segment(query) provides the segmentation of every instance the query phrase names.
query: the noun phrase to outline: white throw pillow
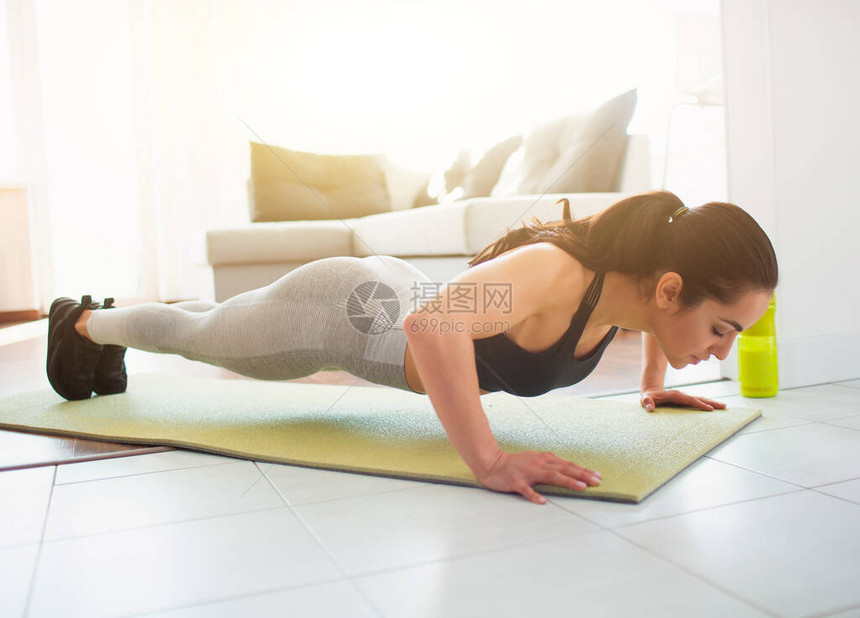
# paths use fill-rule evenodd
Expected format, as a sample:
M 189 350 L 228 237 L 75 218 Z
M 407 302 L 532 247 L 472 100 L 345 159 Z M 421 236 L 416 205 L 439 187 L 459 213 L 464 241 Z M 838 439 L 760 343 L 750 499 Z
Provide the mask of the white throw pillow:
M 625 151 L 627 142 L 626 129 L 635 110 L 637 94 L 635 89 L 615 97 L 589 113 L 568 116 L 537 126 L 526 135 L 522 147 L 510 157 L 491 195 L 496 197 L 518 194 L 597 192 L 614 190 L 619 167 Z
M 508 159 L 500 175 L 498 182 L 493 188 L 490 195 L 493 197 L 502 197 L 516 194 L 520 179 L 522 175 L 521 170 L 523 166 L 524 152 L 524 146 L 520 146 Z

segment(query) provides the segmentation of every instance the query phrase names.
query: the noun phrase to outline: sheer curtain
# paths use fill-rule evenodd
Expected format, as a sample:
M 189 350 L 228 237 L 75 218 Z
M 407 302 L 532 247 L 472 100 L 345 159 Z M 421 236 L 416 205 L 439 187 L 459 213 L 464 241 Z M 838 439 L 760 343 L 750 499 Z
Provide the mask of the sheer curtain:
M 143 231 L 138 162 L 139 158 L 134 113 L 135 100 L 130 59 L 131 35 L 127 5 L 108 0 L 79 2 L 6 0 L 5 5 L 17 147 L 18 175 L 28 187 L 40 304 L 45 313 L 54 296 L 89 293 L 101 297 L 108 295 L 132 301 L 155 295 L 148 288 L 144 247 L 149 240 Z
M 547 0 L 524 3 L 429 1 L 240 2 L 236 0 L 3 0 L 7 73 L 0 69 L 0 136 L 11 135 L 12 144 L 0 145 L 0 179 L 27 183 L 37 246 L 38 285 L 44 310 L 56 295 L 114 296 L 124 301 L 211 298 L 211 274 L 206 265 L 204 230 L 248 222 L 245 182 L 249 173 L 249 141 L 262 141 L 300 150 L 335 153 L 380 152 L 406 166 L 426 170 L 442 165 L 463 147 L 483 148 L 545 120 L 584 110 L 630 87 L 639 87 L 639 107 L 629 130 L 651 134 L 653 178 L 660 179 L 668 109 L 676 102 L 676 19 L 679 2 Z M 717 18 L 717 2 L 701 0 L 691 9 Z M 12 96 L 1 92 L 5 78 Z

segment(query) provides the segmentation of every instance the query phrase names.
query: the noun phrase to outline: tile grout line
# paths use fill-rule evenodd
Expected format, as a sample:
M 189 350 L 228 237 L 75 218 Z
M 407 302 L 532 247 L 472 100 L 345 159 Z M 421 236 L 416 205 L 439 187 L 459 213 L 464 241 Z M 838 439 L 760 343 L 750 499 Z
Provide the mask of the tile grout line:
M 851 386 L 844 384 L 844 382 L 851 381 L 856 381 L 856 379 L 846 380 L 846 381 L 826 383 L 826 385 L 836 386 L 838 387 L 856 390 L 860 390 L 860 385 L 856 386 Z M 821 385 L 816 385 L 819 386 Z
M 389 572 L 393 572 L 415 568 L 431 564 L 449 562 L 456 559 L 466 558 L 479 555 L 496 553 L 511 549 L 515 549 L 517 547 L 523 547 L 529 544 L 524 544 L 520 545 L 492 550 L 474 552 L 469 554 L 448 559 L 434 560 L 425 561 L 423 562 L 400 567 L 394 567 L 390 569 L 386 569 L 379 571 L 375 571 L 361 574 L 356 577 L 366 577 Z M 670 518 L 674 516 L 678 516 L 715 508 L 719 508 L 723 506 L 730 506 L 736 504 L 777 497 L 781 495 L 788 495 L 786 494 L 775 494 L 777 495 L 767 496 L 760 498 L 741 501 L 711 507 L 707 507 L 704 509 L 699 509 L 696 511 L 691 511 L 687 513 L 681 513 L 674 515 L 660 518 L 656 518 L 652 520 L 646 520 L 649 521 L 653 521 Z M 602 530 L 596 530 L 591 533 L 605 531 L 612 532 L 616 535 L 613 528 L 608 528 L 596 522 L 592 522 L 587 518 L 577 513 L 574 513 L 557 504 L 558 507 L 573 515 L 591 523 L 592 523 Z M 312 586 L 314 583 L 304 585 L 289 587 L 281 589 L 276 589 L 269 591 L 251 594 L 245 596 L 256 596 L 262 594 L 266 594 L 270 592 L 276 592 L 282 590 L 287 590 Z M 345 574 L 343 579 L 334 580 L 323 582 L 315 582 L 318 584 L 329 583 L 333 583 L 337 581 L 351 581 L 353 578 Z M 154 526 L 145 526 L 148 527 L 156 527 L 162 525 L 170 525 L 173 523 L 185 523 L 183 522 L 169 522 L 165 524 L 158 524 Z M 297 518 L 304 524 L 307 529 L 307 524 L 296 514 Z M 215 516 L 213 517 L 199 518 L 202 519 L 209 519 L 220 516 Z M 804 488 L 800 487 L 798 491 L 806 489 L 813 490 L 809 488 Z M 686 572 L 686 569 L 678 565 L 674 565 L 677 566 Z M 619 526 L 616 528 L 622 528 L 627 526 L 625 525 Z M 316 540 L 316 535 L 309 531 Z M 658 558 L 666 560 L 661 556 L 657 555 Z M 701 577 L 693 573 L 697 578 L 701 579 Z M 705 581 L 713 586 L 713 582 Z M 242 513 L 237 514 L 230 514 L 233 515 L 241 515 Z M 230 597 L 233 598 L 243 598 L 241 597 Z M 798 493 L 796 492 L 786 492 L 789 493 Z M 266 510 L 275 510 L 273 509 L 263 509 Z M 637 523 L 646 523 L 644 522 L 634 522 Z M 195 520 L 186 520 L 190 522 Z M 90 537 L 95 535 L 86 535 Z M 125 532 L 123 531 L 114 531 L 117 532 Z M 836 496 L 828 496 L 832 498 Z M 35 576 L 35 568 L 34 570 L 34 578 Z M 274 507 L 277 508 L 284 508 L 282 507 Z M 358 593 L 361 593 L 360 588 Z M 270 479 L 267 480 L 271 483 Z M 627 525 L 633 525 L 632 523 Z M 322 545 L 321 541 L 319 545 Z M 324 545 L 322 549 L 325 549 Z M 645 551 L 649 551 L 646 548 Z M 226 598 L 221 600 L 227 600 Z M 275 488 L 276 492 L 277 488 Z M 279 491 L 279 495 L 281 495 Z
M 746 605 L 762 612 L 769 616 L 777 617 L 779 614 L 771 611 L 744 597 L 739 594 L 732 591 L 698 573 L 689 569 L 685 566 L 677 563 L 669 558 L 658 554 L 617 533 L 614 529 L 608 531 L 622 541 L 627 543 L 634 547 L 643 551 L 661 561 L 673 566 L 682 572 L 716 589 L 730 597 Z
M 860 481 L 860 476 L 856 476 L 858 477 L 854 477 L 842 480 L 825 483 L 811 487 L 808 489 L 817 490 L 834 485 L 837 485 L 843 483 L 855 481 Z
M 751 473 L 755 474 L 774 480 L 792 485 L 800 489 L 809 489 L 811 488 L 792 481 L 791 481 L 756 470 L 750 469 L 735 463 L 722 460 L 711 456 L 705 455 L 704 457 L 712 461 L 739 469 Z
M 0 473 L 34 469 L 51 466 L 57 466 L 81 463 L 89 463 L 97 461 L 105 461 L 143 455 L 156 454 L 174 449 L 167 447 L 144 447 L 137 452 L 118 451 L 84 455 L 63 460 L 53 461 L 48 460 L 21 464 L 5 465 L 0 468 Z M 75 439 L 70 436 L 63 436 L 56 434 L 39 434 L 34 431 L 23 431 L 17 432 L 0 426 L 0 434 L 24 433 L 28 435 L 48 437 L 59 440 L 71 441 Z
M 342 577 L 341 581 L 347 582 L 350 587 L 365 603 L 368 608 L 372 610 L 375 615 L 381 618 L 383 613 L 376 607 L 363 591 L 353 580 L 347 573 L 345 568 L 330 549 L 326 546 L 305 520 L 300 515 L 289 503 L 287 499 L 266 474 L 258 467 L 263 477 L 287 506 L 286 507 L 296 519 L 300 523 L 307 533 L 330 560 Z
M 772 616 L 778 615 L 733 592 L 695 572 L 689 570 L 684 566 L 676 563 L 663 556 L 654 553 L 617 533 L 615 529 L 606 527 L 579 514 L 571 512 L 559 505 L 554 504 L 559 508 L 598 527 L 598 530 L 582 533 L 582 535 L 609 532 L 622 541 L 634 546 L 659 560 L 672 566 L 745 605 L 761 611 L 767 615 Z M 519 545 L 469 553 L 452 557 L 429 560 L 402 566 L 363 572 L 349 579 L 365 578 L 419 568 L 435 564 L 442 564 L 484 555 L 496 554 L 523 547 L 527 547 L 536 543 L 524 543 Z M 697 510 L 700 511 L 778 497 L 806 490 L 809 488 L 799 487 L 795 491 L 719 505 Z M 553 539 L 547 539 L 536 544 L 551 543 Z M 685 515 L 698 511 L 692 511 L 688 513 L 680 513 L 673 516 Z M 664 519 L 670 517 L 654 519 Z
M 180 524 L 222 517 L 239 516 L 246 514 L 270 510 L 289 509 L 301 521 L 303 525 L 327 554 L 331 555 L 329 551 L 309 528 L 306 522 L 296 513 L 290 504 L 285 505 L 235 513 L 215 515 L 116 530 L 100 532 L 44 541 L 44 529 L 47 524 L 47 515 L 40 544 L 70 541 L 90 537 L 128 532 L 136 530 Z M 775 479 L 795 486 L 797 489 L 778 494 L 727 503 L 650 519 L 614 527 L 608 527 L 583 515 L 570 510 L 553 501 L 554 506 L 573 516 L 596 526 L 600 529 L 592 532 L 604 531 L 612 532 L 616 529 L 647 522 L 657 521 L 704 511 L 719 508 L 782 496 L 806 490 L 815 491 L 814 489 L 798 485 L 779 479 Z M 422 566 L 435 563 L 493 553 L 526 546 L 520 544 L 502 548 L 472 552 L 448 559 L 430 560 L 399 567 L 360 574 L 360 577 L 390 572 Z M 267 476 L 263 474 L 281 499 L 286 503 L 286 499 Z M 732 464 L 726 464 L 743 470 L 771 478 L 776 478 Z M 352 579 L 341 567 L 340 563 L 335 560 L 346 581 Z M 420 489 L 420 487 L 409 487 L 383 493 L 391 493 L 413 489 Z M 822 492 L 815 492 L 830 497 L 839 498 Z M 336 499 L 323 502 L 337 501 Z M 848 500 L 849 504 L 856 504 Z
M 757 609 L 761 608 L 740 597 L 698 574 L 689 571 L 684 567 L 633 543 L 615 532 L 618 527 L 611 528 L 590 519 L 583 515 L 570 511 L 557 503 L 552 504 L 567 513 L 597 527 L 599 529 L 553 538 L 549 538 L 536 542 L 525 542 L 498 548 L 475 551 L 460 555 L 422 561 L 402 566 L 385 568 L 363 572 L 349 578 L 353 579 L 373 577 L 439 564 L 451 563 L 455 561 L 491 555 L 557 541 L 561 538 L 573 538 L 607 532 L 618 538 L 622 541 L 630 544 L 658 559 L 667 563 L 717 589 L 731 597 Z M 775 497 L 787 494 L 778 494 L 774 496 L 769 496 L 701 509 L 699 511 Z M 675 516 L 686 515 L 696 511 L 692 511 L 646 521 L 655 521 L 659 519 L 665 519 Z M 773 616 L 778 615 L 762 609 L 766 614 Z M 786 493 L 799 493 L 802 489 Z
M 566 513 L 595 526 L 600 529 L 582 534 L 588 534 L 601 531 L 613 532 L 615 529 L 646 522 L 656 521 L 713 509 L 777 497 L 812 489 L 806 487 L 738 466 L 719 461 L 723 463 L 759 475 L 792 485 L 794 488 L 780 493 L 740 500 L 664 516 L 612 527 L 608 527 L 589 518 L 585 515 L 572 511 L 553 500 L 551 496 L 549 500 L 553 505 Z M 427 560 L 403 566 L 371 571 L 357 575 L 356 577 L 366 577 L 424 566 L 437 563 L 442 563 L 460 559 L 495 553 L 527 546 L 528 542 L 495 549 L 480 550 L 448 558 Z M 418 489 L 416 488 L 406 488 L 383 493 L 391 493 L 408 489 Z M 333 499 L 319 502 L 333 502 L 339 499 Z M 320 503 L 307 503 L 311 505 Z M 303 504 L 298 506 L 307 506 Z
M 820 495 L 825 497 L 837 499 L 848 503 L 855 506 L 860 506 L 860 503 L 854 501 L 850 499 L 820 491 L 816 488 L 810 488 L 809 491 L 812 491 Z M 850 479 L 847 481 L 840 481 L 842 482 L 846 482 L 855 480 L 859 479 Z M 824 487 L 828 485 L 824 485 L 820 487 Z
M 672 518 L 690 515 L 700 513 L 711 510 L 734 506 L 781 497 L 806 491 L 812 491 L 808 488 L 799 487 L 795 488 L 784 492 L 729 502 L 721 504 L 686 511 L 669 515 L 659 516 L 639 521 L 622 524 L 607 529 L 612 531 L 641 524 L 667 520 Z
M 44 529 L 41 544 L 48 544 L 68 542 L 76 540 L 113 534 L 121 534 L 139 530 L 149 529 L 209 520 L 224 517 L 236 517 L 248 514 L 281 509 L 294 510 L 292 505 L 285 503 L 277 506 L 227 513 L 202 516 L 131 527 L 80 534 L 48 540 L 44 540 Z M 417 487 L 408 487 L 379 493 L 379 495 L 406 491 L 412 491 L 422 489 L 421 485 Z M 266 479 L 284 503 L 286 499 L 282 493 L 272 484 L 271 480 L 266 475 Z M 300 507 L 312 504 L 335 502 L 341 499 L 334 499 L 313 503 L 295 505 Z M 22 543 L 8 546 L 20 546 L 26 545 L 30 543 Z M 576 513 L 566 512 L 579 517 Z M 251 463 L 256 465 L 256 461 Z M 352 496 L 357 498 L 362 496 Z
M 564 504 L 553 501 L 551 496 L 549 500 L 562 509 L 602 528 L 607 531 L 612 531 L 617 529 L 648 522 L 658 521 L 724 507 L 777 497 L 812 489 L 759 472 L 747 469 L 730 463 L 712 459 L 712 461 L 731 466 L 745 471 L 794 486 L 794 488 L 783 492 L 762 496 L 728 502 L 665 515 L 652 517 L 620 525 L 608 526 L 590 518 L 588 516 L 569 509 Z M 617 504 L 631 504 L 615 501 L 605 501 Z M 656 493 L 655 489 L 646 499 Z M 581 500 L 588 500 L 586 497 Z
M 854 610 L 860 610 L 860 604 L 857 604 L 849 606 L 845 606 L 831 610 L 826 610 L 823 612 L 818 612 L 802 617 L 805 618 L 825 618 L 837 616 L 844 613 Z
M 394 493 L 408 491 L 414 491 L 423 488 L 419 487 L 404 487 L 404 488 L 385 490 L 386 491 L 375 491 L 371 493 L 324 499 L 311 502 L 302 502 L 301 504 L 287 505 L 291 507 L 301 507 L 312 506 L 331 503 L 340 501 L 371 496 L 381 496 Z
M 281 510 L 289 507 L 281 506 L 270 507 L 230 513 L 225 513 L 164 522 L 111 530 L 89 533 L 43 541 L 43 544 L 49 544 L 70 542 L 88 538 L 118 534 L 123 534 L 137 531 L 204 521 L 221 518 L 235 517 L 268 511 Z
M 814 490 L 815 487 L 854 480 L 855 477 L 812 486 L 807 486 L 759 471 L 755 470 L 705 454 L 702 457 L 746 471 L 761 475 L 781 482 L 788 483 L 807 490 Z M 860 431 L 860 429 L 855 429 L 831 424 L 825 421 L 810 421 L 810 422 L 793 425 L 786 427 L 779 427 L 759 432 L 749 432 L 745 434 L 736 434 L 732 437 L 754 435 L 757 433 L 762 433 L 774 431 L 793 430 L 800 427 L 805 427 L 809 425 L 820 425 L 840 429 L 845 429 L 851 431 Z M 723 445 L 719 445 L 712 450 L 718 449 Z
M 407 487 L 366 494 L 336 498 L 294 505 L 288 505 L 291 509 L 294 507 L 302 507 L 335 502 L 343 500 L 359 499 L 365 497 L 373 495 L 383 495 L 406 491 L 426 489 L 425 485 L 430 487 L 437 486 L 446 487 L 444 486 L 466 489 L 478 489 L 489 491 L 482 487 L 478 487 L 455 485 L 447 485 L 443 483 L 437 483 L 417 481 L 417 486 L 413 487 Z M 527 544 L 515 544 L 499 549 L 478 550 L 457 556 L 454 559 L 476 556 L 488 553 L 521 547 L 525 547 Z M 550 494 L 547 501 L 566 514 L 572 516 L 585 522 L 603 528 L 600 524 L 596 523 L 577 513 L 565 509 L 551 500 L 554 495 Z M 424 565 L 442 561 L 447 561 L 450 559 L 433 559 L 429 560 L 400 567 L 395 567 L 378 571 L 381 573 Z M 524 499 L 514 493 L 502 494 L 513 500 Z M 266 479 L 274 486 L 271 479 Z M 363 577 L 367 574 L 362 573 L 359 577 Z M 275 491 L 280 492 L 275 486 Z
M 786 417 L 803 421 L 792 425 L 788 425 L 756 430 L 757 431 L 745 431 L 741 430 L 731 436 L 732 438 L 758 434 L 804 426 L 817 422 L 788 415 L 782 415 L 783 418 Z M 754 426 L 755 421 L 765 417 L 763 413 L 762 416 L 752 421 L 743 428 L 744 429 Z M 725 442 L 715 446 L 713 450 L 718 448 Z
M 302 466 L 294 466 L 291 464 L 277 464 L 284 466 L 289 466 L 302 469 L 316 470 L 344 474 L 353 474 L 357 476 L 370 476 L 377 478 L 391 480 L 404 480 L 402 481 L 417 483 L 418 485 L 385 490 L 381 491 L 374 491 L 370 493 L 340 497 L 329 498 L 298 504 L 286 504 L 290 507 L 301 507 L 322 504 L 355 498 L 374 495 L 384 495 L 397 492 L 422 489 L 421 481 L 413 481 L 409 479 L 403 479 L 378 475 L 373 475 L 361 473 L 354 473 L 345 471 L 317 468 L 306 468 Z M 266 462 L 255 462 L 253 463 L 268 463 Z M 274 484 L 269 478 L 270 483 Z M 262 473 L 267 476 L 266 472 Z
M 553 543 L 561 540 L 579 537 L 604 532 L 610 532 L 606 529 L 600 529 L 565 535 L 560 535 L 538 541 L 524 542 L 491 549 L 479 550 L 453 556 L 424 560 L 400 566 L 396 566 L 362 572 L 353 576 L 347 576 L 351 579 L 367 578 L 439 564 L 444 564 L 466 559 L 476 558 L 501 553 L 512 550 L 516 550 L 538 545 Z M 568 514 L 577 515 L 572 513 Z
M 820 421 L 820 423 L 844 429 L 848 429 L 854 431 L 860 431 L 860 427 L 854 428 L 856 427 L 848 427 L 844 425 L 839 425 L 833 421 L 838 421 L 856 417 L 859 415 L 853 415 L 846 417 L 841 417 L 836 419 L 832 419 L 829 421 Z
M 804 422 L 754 431 L 738 432 L 730 437 L 740 437 L 778 431 L 789 430 L 814 424 L 823 425 L 856 431 L 860 431 L 859 429 L 842 425 L 835 424 L 834 421 L 843 420 L 860 416 L 856 414 L 825 420 L 814 420 L 804 419 L 800 417 L 787 415 L 782 415 L 783 418 L 787 418 L 796 419 Z M 754 421 L 749 424 L 745 427 L 753 426 Z M 720 448 L 721 444 L 714 447 L 714 449 Z
M 593 522 L 576 513 L 571 512 L 554 504 L 558 508 L 566 514 L 581 520 L 588 524 L 593 524 L 600 529 L 567 534 L 560 533 L 549 538 L 545 538 L 538 541 L 524 541 L 490 549 L 480 549 L 453 556 L 427 559 L 400 566 L 396 566 L 362 572 L 356 575 L 346 575 L 350 579 L 354 579 L 370 577 L 438 564 L 443 564 L 465 559 L 473 558 L 526 548 L 531 546 L 556 542 L 563 539 L 610 531 L 600 525 Z M 523 499 L 511 494 L 512 499 Z
M 236 461 L 221 462 L 180 467 L 168 468 L 161 470 L 155 470 L 110 476 L 67 482 L 57 483 L 57 485 L 62 487 L 104 481 L 136 477 L 152 474 L 156 474 L 164 472 L 173 472 L 183 470 L 187 470 L 233 464 L 248 460 L 237 459 Z M 134 455 L 131 457 L 148 455 L 151 453 L 142 453 L 144 454 Z M 93 460 L 96 461 L 108 461 L 106 460 Z M 73 464 L 78 462 L 69 462 Z
M 202 608 L 208 606 L 226 602 L 252 598 L 296 590 L 300 590 L 313 587 L 339 583 L 345 581 L 342 579 L 331 579 L 329 580 L 324 580 L 280 588 L 273 588 L 259 591 L 244 595 L 240 594 L 236 595 L 216 598 L 199 603 L 188 603 L 180 605 L 174 605 L 141 613 L 123 614 L 124 618 L 141 618 L 147 616 L 160 615 L 165 612 L 182 609 Z
M 24 618 L 28 615 L 41 560 L 45 544 L 44 540 L 51 508 L 52 500 L 59 466 L 55 466 L 47 504 L 45 510 L 44 519 L 42 529 L 40 536 L 36 559 L 33 567 L 33 571 L 29 585 L 22 615 Z
M 257 470 L 259 474 L 258 478 L 254 480 L 242 494 L 233 501 L 237 503 L 255 487 L 256 487 L 260 480 L 268 480 L 265 475 L 257 461 L 251 461 L 252 464 Z M 289 505 L 281 494 L 276 491 L 276 494 L 282 502 L 284 507 L 289 507 Z
M 779 615 L 770 612 L 743 597 L 724 588 L 720 585 L 668 558 L 652 551 L 619 534 L 618 530 L 636 525 L 655 522 L 702 512 L 719 508 L 782 497 L 787 495 L 799 493 L 803 491 L 811 491 L 827 497 L 840 498 L 819 492 L 812 488 L 801 487 L 797 490 L 733 502 L 676 514 L 624 524 L 606 529 L 617 537 L 670 564 L 741 601 L 772 616 Z M 841 500 L 856 506 L 856 503 L 846 499 Z

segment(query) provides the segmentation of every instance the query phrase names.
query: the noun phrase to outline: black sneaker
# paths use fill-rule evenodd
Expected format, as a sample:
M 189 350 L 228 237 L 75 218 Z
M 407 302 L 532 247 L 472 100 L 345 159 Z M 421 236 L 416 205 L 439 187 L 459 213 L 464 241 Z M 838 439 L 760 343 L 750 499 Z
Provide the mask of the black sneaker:
M 124 357 L 127 347 L 110 344 L 104 344 L 102 354 L 95 369 L 93 385 L 94 391 L 99 395 L 106 395 L 122 393 L 126 391 L 127 385 L 127 375 Z M 115 308 L 113 304 L 114 298 L 105 298 L 102 309 Z
M 103 346 L 95 343 L 77 333 L 75 323 L 84 310 L 95 309 L 99 306 L 94 305 L 90 296 L 85 295 L 79 303 L 69 298 L 58 298 L 52 303 L 49 313 L 49 325 L 46 369 L 50 384 L 57 393 L 68 400 L 88 399 L 92 393 L 95 368 L 102 354 Z

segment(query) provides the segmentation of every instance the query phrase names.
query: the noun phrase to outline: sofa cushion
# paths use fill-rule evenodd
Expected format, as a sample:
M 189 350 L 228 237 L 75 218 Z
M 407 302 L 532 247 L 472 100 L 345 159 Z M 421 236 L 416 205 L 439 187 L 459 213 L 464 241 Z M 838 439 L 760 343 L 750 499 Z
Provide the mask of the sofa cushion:
M 332 256 L 352 255 L 353 229 L 358 218 L 341 220 L 278 222 L 264 222 L 226 228 L 208 230 L 206 237 L 208 262 L 213 266 L 309 261 Z
M 251 189 L 249 199 L 251 220 L 255 222 L 271 221 L 322 220 L 350 218 L 391 211 L 391 201 L 387 190 L 383 159 L 374 155 L 324 155 L 302 152 L 251 142 Z
M 627 142 L 626 130 L 635 110 L 638 92 L 633 89 L 606 102 L 592 112 L 569 116 L 538 126 L 526 135 L 520 149 L 509 158 L 491 195 L 500 196 L 519 194 L 606 192 L 615 190 L 619 168 L 624 155 Z
M 464 221 L 465 200 L 447 205 L 437 205 L 369 216 L 358 219 L 353 226 L 354 234 L 353 245 L 354 255 L 360 257 L 378 254 L 394 255 L 399 257 L 416 256 L 466 255 Z

